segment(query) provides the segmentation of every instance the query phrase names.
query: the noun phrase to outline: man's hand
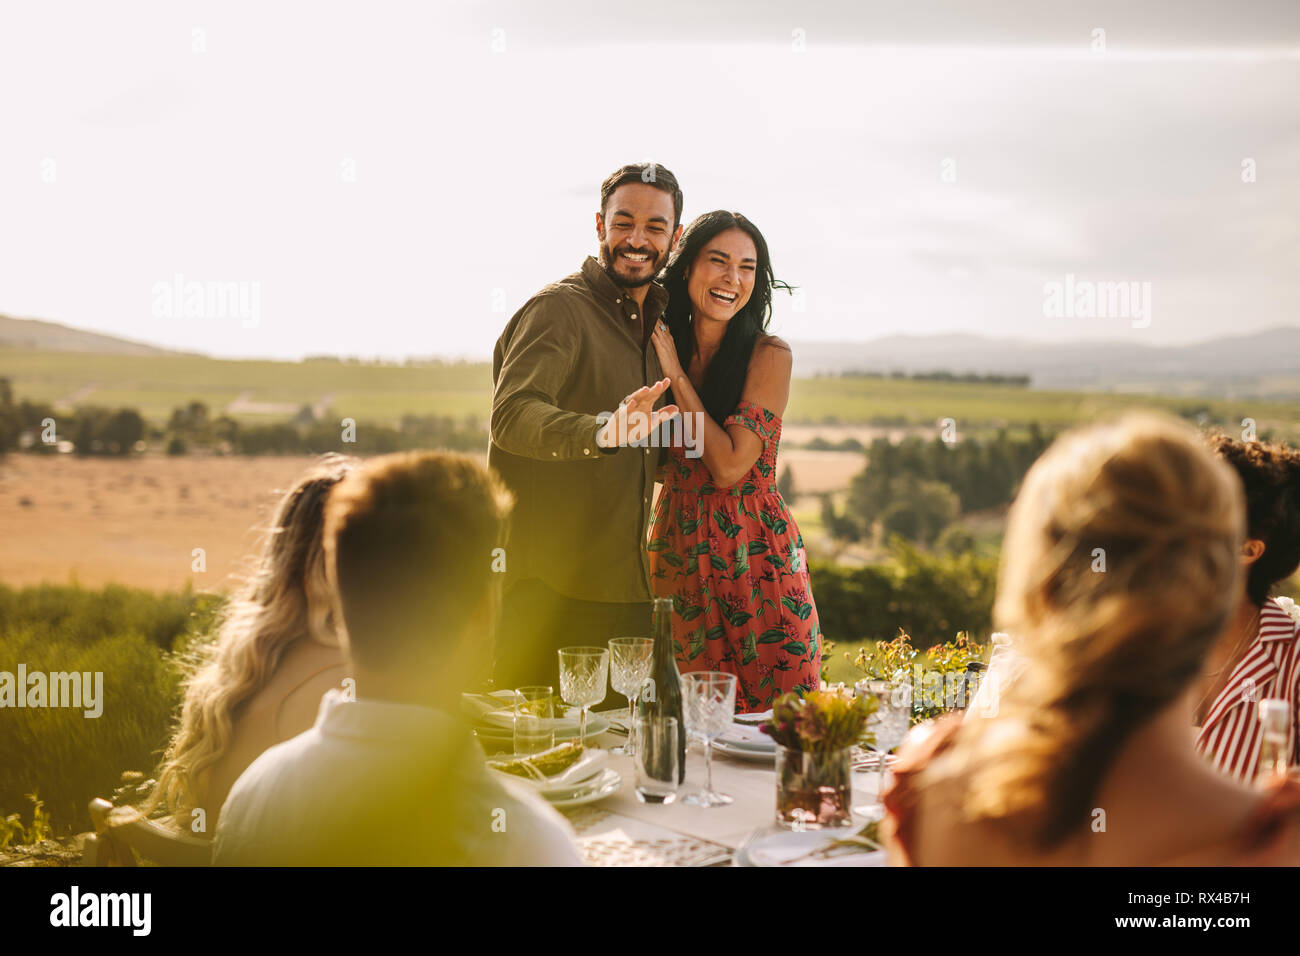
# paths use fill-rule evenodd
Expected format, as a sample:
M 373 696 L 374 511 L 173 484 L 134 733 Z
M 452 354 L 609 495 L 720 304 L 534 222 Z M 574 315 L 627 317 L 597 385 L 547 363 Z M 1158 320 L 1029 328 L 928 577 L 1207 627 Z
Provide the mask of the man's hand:
M 610 448 L 640 442 L 653 432 L 664 422 L 676 415 L 679 411 L 677 405 L 668 405 L 656 410 L 653 405 L 672 382 L 668 377 L 650 385 L 644 386 L 627 396 L 598 432 L 597 443 L 601 448 Z

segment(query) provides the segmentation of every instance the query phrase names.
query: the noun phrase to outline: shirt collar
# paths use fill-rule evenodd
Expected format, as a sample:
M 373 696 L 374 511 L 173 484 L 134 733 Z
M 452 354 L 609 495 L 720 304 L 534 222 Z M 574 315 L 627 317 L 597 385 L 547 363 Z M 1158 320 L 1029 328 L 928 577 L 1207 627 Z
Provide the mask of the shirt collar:
M 1298 624 L 1275 599 L 1269 599 L 1262 605 L 1260 613 L 1258 635 L 1258 640 L 1262 642 L 1266 641 L 1289 640 L 1295 636 Z
M 600 299 L 613 306 L 625 306 L 634 301 L 630 298 L 625 289 L 617 285 L 609 276 L 600 261 L 595 256 L 588 256 L 583 263 L 581 273 L 587 284 Z M 667 304 L 667 291 L 656 281 L 652 281 L 648 287 L 644 305 L 644 312 L 656 320 L 662 313 Z
M 1236 666 L 1206 716 L 1198 739 L 1208 741 L 1211 728 L 1232 708 L 1243 705 L 1252 706 L 1262 692 L 1266 697 L 1271 690 L 1269 682 L 1280 669 L 1276 657 L 1279 648 L 1271 646 L 1272 642 L 1290 640 L 1296 636 L 1297 623 L 1275 600 L 1269 599 L 1261 607 L 1257 634 Z

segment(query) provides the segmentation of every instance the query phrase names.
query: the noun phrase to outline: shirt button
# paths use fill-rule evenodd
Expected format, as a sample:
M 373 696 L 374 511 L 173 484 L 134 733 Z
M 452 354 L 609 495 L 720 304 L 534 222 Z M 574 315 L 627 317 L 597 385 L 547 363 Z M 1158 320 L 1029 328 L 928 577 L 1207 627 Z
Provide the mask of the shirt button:
M 557 452 L 553 451 L 552 453 L 552 457 L 557 457 Z
M 583 448 L 584 455 L 589 455 L 591 451 L 587 448 Z
M 622 299 L 621 298 L 616 298 L 616 304 L 621 304 Z
M 631 320 L 637 320 L 637 316 L 634 312 L 630 317 Z

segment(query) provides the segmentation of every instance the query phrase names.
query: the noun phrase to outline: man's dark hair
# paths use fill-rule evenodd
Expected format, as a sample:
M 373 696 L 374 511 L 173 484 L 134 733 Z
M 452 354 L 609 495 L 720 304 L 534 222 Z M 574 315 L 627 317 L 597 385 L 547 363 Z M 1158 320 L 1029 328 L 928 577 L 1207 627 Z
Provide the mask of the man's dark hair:
M 503 542 L 513 498 L 497 476 L 467 455 L 442 452 L 407 452 L 376 457 L 352 472 L 331 492 L 325 511 L 324 544 L 328 578 L 335 592 L 352 659 L 363 666 L 398 667 L 417 650 L 403 644 L 424 630 L 431 640 L 467 617 L 488 592 L 492 578 L 492 550 Z
M 610 198 L 616 189 L 628 183 L 642 183 L 653 186 L 669 194 L 673 201 L 674 213 L 673 232 L 680 223 L 683 206 L 683 196 L 674 174 L 664 166 L 653 163 L 626 164 L 614 172 L 602 183 L 600 197 L 600 212 L 604 215 Z

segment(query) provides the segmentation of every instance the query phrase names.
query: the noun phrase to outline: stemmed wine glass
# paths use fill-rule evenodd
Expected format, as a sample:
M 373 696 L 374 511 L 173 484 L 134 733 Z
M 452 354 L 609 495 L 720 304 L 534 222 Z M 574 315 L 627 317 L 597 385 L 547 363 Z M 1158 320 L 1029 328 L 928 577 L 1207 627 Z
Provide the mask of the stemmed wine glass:
M 635 743 L 632 725 L 641 688 L 652 674 L 654 642 L 650 638 L 622 637 L 609 640 L 610 660 L 610 683 L 613 689 L 627 698 L 629 703 L 628 740 L 626 745 L 614 747 L 610 753 L 622 755 L 634 755 Z
M 579 734 L 579 743 L 585 746 L 585 733 L 588 709 L 593 705 L 601 702 L 606 695 L 609 666 L 609 650 L 597 647 L 569 647 L 558 650 L 560 673 L 561 697 L 564 702 L 581 708 Z
M 884 806 L 880 799 L 888 753 L 904 741 L 909 728 L 912 711 L 912 685 L 906 681 L 874 680 L 861 680 L 855 686 L 855 692 L 860 695 L 870 695 L 876 699 L 877 709 L 868 720 L 867 729 L 873 733 L 879 761 L 875 803 L 866 808 L 855 808 L 858 812 L 875 817 L 884 817 Z
M 711 740 L 729 731 L 734 719 L 737 680 L 735 675 L 721 672 L 691 672 L 682 676 L 683 712 L 688 733 L 701 738 L 704 743 L 706 770 L 706 782 L 703 790 L 684 796 L 681 802 L 696 806 L 706 807 L 726 805 L 733 803 L 733 797 L 713 791 L 711 773 Z

